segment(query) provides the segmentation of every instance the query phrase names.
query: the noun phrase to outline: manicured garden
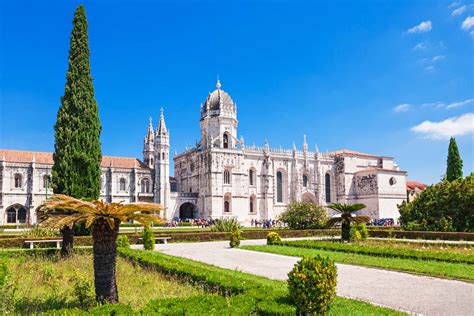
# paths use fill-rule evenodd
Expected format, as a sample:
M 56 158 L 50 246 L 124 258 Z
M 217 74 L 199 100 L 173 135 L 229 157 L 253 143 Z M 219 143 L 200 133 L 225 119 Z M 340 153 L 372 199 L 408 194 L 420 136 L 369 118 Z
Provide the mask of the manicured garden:
M 298 257 L 320 255 L 328 257 L 336 262 L 408 272 L 446 278 L 470 281 L 474 281 L 474 248 L 469 245 L 458 245 L 439 243 L 413 243 L 391 240 L 368 240 L 355 243 L 342 243 L 338 241 L 324 241 L 302 240 L 300 241 L 281 241 L 265 246 L 242 246 L 243 249 L 267 252 Z
M 2 285 L 2 302 L 4 307 L 8 307 L 16 313 L 54 312 L 60 310 L 69 314 L 98 313 L 108 313 L 128 314 L 135 312 L 162 314 L 221 315 L 231 314 L 246 315 L 254 313 L 269 315 L 296 314 L 295 306 L 289 301 L 287 283 L 216 267 L 185 259 L 154 252 L 135 250 L 120 248 L 117 269 L 117 282 L 119 290 L 120 304 L 106 305 L 97 305 L 94 300 L 92 276 L 92 258 L 89 253 L 75 254 L 70 259 L 60 259 L 57 254 L 47 254 L 44 250 L 28 251 L 4 251 L 0 257 L 4 263 L 0 275 L 0 281 L 10 283 L 10 287 Z M 335 315 L 359 314 L 398 315 L 402 313 L 358 301 L 337 297 L 331 304 L 330 314 Z M 14 303 L 10 305 L 5 302 L 9 294 Z

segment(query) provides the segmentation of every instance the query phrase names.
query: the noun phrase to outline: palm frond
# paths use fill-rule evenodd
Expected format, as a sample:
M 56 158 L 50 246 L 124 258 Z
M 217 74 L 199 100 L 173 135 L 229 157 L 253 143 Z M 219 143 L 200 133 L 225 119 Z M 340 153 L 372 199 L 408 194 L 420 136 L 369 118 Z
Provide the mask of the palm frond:
M 371 220 L 370 217 L 366 216 L 358 215 L 360 216 L 351 217 L 351 219 L 353 222 L 360 223 L 366 223 L 370 221 Z
M 332 227 L 336 224 L 342 221 L 342 218 L 340 217 L 334 217 L 330 219 L 326 222 L 327 227 Z
M 367 206 L 363 204 L 348 204 L 335 203 L 328 205 L 328 209 L 329 208 L 340 213 L 353 213 L 363 209 Z

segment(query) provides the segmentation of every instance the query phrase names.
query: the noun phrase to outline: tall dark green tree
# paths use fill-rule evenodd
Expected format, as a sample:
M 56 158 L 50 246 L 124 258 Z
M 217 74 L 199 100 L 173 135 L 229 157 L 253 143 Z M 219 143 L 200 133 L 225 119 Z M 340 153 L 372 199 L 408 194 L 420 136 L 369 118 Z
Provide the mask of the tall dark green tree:
M 449 145 L 447 161 L 446 180 L 451 181 L 462 178 L 463 174 L 462 170 L 463 164 L 462 160 L 460 156 L 457 144 L 454 138 L 451 137 Z
M 71 33 L 68 66 L 64 95 L 61 99 L 61 105 L 59 109 L 55 126 L 55 151 L 53 155 L 54 163 L 52 171 L 52 186 L 55 193 L 67 195 L 77 198 L 86 199 L 98 199 L 100 192 L 101 161 L 102 157 L 100 139 L 101 125 L 98 113 L 98 107 L 94 95 L 94 90 L 90 68 L 90 53 L 88 43 L 88 26 L 84 7 L 80 4 L 75 11 L 73 22 L 73 28 Z M 63 235 L 62 254 L 68 256 L 72 251 L 74 231 L 72 226 L 64 226 L 61 231 Z

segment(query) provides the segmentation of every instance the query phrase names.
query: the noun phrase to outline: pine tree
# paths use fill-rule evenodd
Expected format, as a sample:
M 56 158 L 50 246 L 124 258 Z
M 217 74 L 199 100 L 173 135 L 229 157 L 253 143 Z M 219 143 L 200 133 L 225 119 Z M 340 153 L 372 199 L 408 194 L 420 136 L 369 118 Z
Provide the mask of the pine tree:
M 98 114 L 98 106 L 94 97 L 94 91 L 90 69 L 90 53 L 88 45 L 88 26 L 84 7 L 80 4 L 75 11 L 71 36 L 65 90 L 58 113 L 55 128 L 55 151 L 53 155 L 54 164 L 52 170 L 52 186 L 55 193 L 68 195 L 77 198 L 98 199 L 100 194 L 100 187 L 101 163 L 102 157 L 100 139 L 101 126 Z M 73 239 L 73 230 L 70 226 L 62 228 L 63 240 L 62 254 L 67 255 L 71 254 Z
M 463 163 L 459 153 L 458 147 L 456 142 L 454 138 L 452 137 L 451 137 L 449 145 L 447 161 L 447 165 L 446 178 L 448 181 L 452 181 L 457 179 L 462 178 L 463 174 L 462 171 Z

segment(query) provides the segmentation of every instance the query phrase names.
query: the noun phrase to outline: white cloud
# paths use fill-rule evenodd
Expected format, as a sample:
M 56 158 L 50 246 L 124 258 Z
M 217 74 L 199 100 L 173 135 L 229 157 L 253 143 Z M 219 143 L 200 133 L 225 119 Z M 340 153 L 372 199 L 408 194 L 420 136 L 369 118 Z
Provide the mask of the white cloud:
M 461 28 L 464 30 L 468 30 L 472 27 L 474 26 L 474 17 L 472 16 L 468 16 L 462 23 Z
M 397 113 L 404 112 L 405 112 L 409 109 L 410 105 L 405 103 L 406 104 L 401 104 L 393 108 L 393 111 Z
M 466 7 L 465 5 L 462 6 L 452 11 L 452 16 L 456 16 L 462 14 L 464 11 L 465 13 Z
M 459 107 L 467 105 L 474 102 L 474 99 L 467 99 L 463 101 L 454 102 L 447 105 L 446 104 L 446 109 L 450 109 Z
M 432 62 L 436 62 L 444 59 L 446 57 L 443 55 L 436 55 L 438 56 L 434 56 L 432 59 Z
M 449 137 L 469 135 L 474 133 L 474 113 L 466 113 L 466 114 L 456 117 L 449 118 L 443 121 L 438 122 L 426 121 L 422 122 L 422 123 L 411 128 L 413 132 L 424 135 L 426 138 L 438 140 L 439 139 L 448 139 Z
M 419 33 L 428 32 L 432 29 L 432 25 L 431 21 L 424 21 L 420 23 L 420 24 L 413 27 L 407 30 L 409 31 L 406 32 L 411 33 Z
M 432 65 L 425 67 L 425 69 L 424 70 L 428 72 L 431 72 L 435 70 L 435 67 Z
M 430 103 L 426 103 L 422 104 L 422 107 L 431 107 L 435 109 L 443 108 L 445 107 L 445 103 L 438 101 L 439 102 Z
M 417 44 L 413 47 L 413 50 L 425 50 L 427 49 L 427 45 L 423 42 L 421 42 Z
M 452 3 L 447 7 L 451 9 L 460 5 L 461 3 L 460 1 L 456 1 Z

